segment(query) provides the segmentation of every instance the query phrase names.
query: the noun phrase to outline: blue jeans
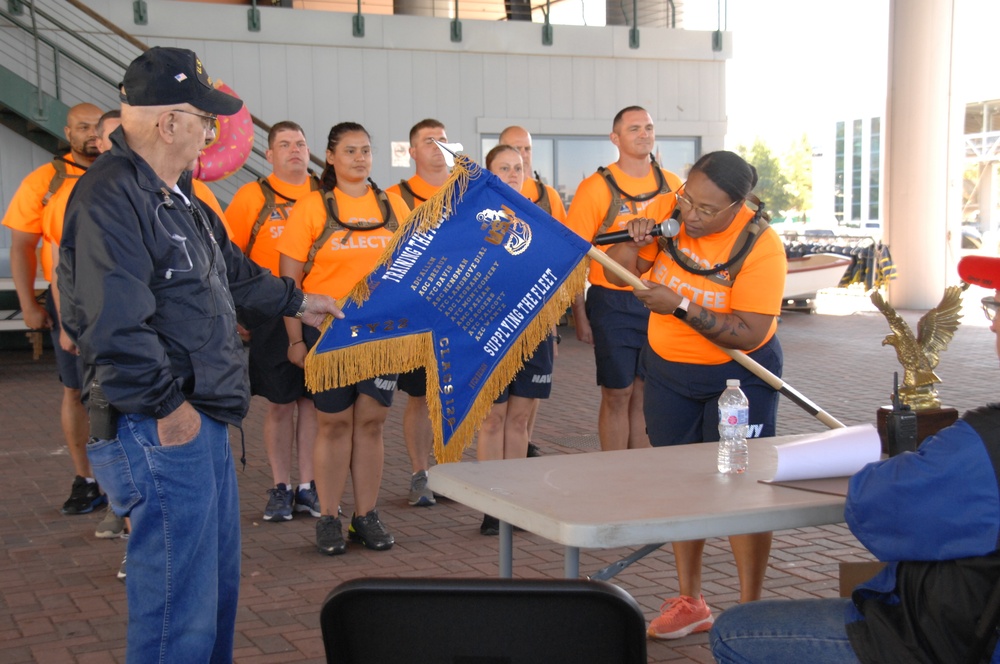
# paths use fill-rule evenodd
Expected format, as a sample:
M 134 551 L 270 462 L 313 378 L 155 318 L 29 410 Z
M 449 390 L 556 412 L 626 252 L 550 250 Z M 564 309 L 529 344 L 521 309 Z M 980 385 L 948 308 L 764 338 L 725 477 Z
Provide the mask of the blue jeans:
M 807 662 L 811 664 L 857 664 L 858 660 L 850 643 L 846 631 L 846 611 L 850 600 L 845 598 L 828 599 L 786 600 L 767 600 L 738 605 L 724 611 L 715 622 L 710 637 L 713 656 L 721 664 L 772 664 L 782 662 Z
M 138 415 L 124 415 L 119 418 L 117 439 L 93 441 L 86 448 L 97 480 L 109 496 L 116 512 L 132 516 L 132 530 L 128 541 L 126 586 L 129 614 L 127 637 L 127 663 L 232 662 L 240 573 L 240 535 L 238 491 L 227 426 L 202 414 L 200 434 L 191 442 L 178 446 L 160 447 L 156 419 Z

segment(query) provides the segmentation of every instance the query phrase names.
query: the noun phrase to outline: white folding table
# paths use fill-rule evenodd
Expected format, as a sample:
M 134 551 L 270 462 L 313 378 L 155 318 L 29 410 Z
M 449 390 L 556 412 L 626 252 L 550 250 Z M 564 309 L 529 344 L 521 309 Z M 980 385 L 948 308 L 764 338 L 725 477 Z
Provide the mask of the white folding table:
M 800 436 L 749 440 L 750 468 L 742 475 L 720 475 L 716 468 L 716 442 L 662 448 L 543 456 L 536 458 L 482 462 L 462 462 L 434 466 L 429 473 L 429 486 L 434 492 L 500 519 L 500 577 L 512 576 L 512 525 L 565 546 L 564 576 L 571 578 L 579 576 L 579 549 L 626 547 L 784 529 L 843 522 L 844 497 L 764 484 L 757 481 L 773 477 L 777 457 L 772 445 L 797 440 Z

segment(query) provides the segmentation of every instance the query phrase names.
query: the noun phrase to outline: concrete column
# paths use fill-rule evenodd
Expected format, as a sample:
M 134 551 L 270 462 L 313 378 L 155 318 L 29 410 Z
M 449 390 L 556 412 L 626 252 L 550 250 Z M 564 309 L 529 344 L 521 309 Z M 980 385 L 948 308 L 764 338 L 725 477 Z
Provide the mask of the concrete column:
M 938 303 L 947 284 L 958 282 L 947 240 L 947 219 L 959 213 L 948 208 L 949 162 L 955 124 L 952 120 L 951 83 L 952 42 L 955 0 L 890 0 L 886 160 L 886 236 L 899 276 L 889 287 L 890 303 L 898 309 L 930 309 Z
M 996 167 L 996 163 L 990 162 L 983 165 L 983 172 L 979 182 L 978 196 L 979 222 L 979 230 L 982 232 L 995 230 L 995 225 L 992 216 L 992 210 L 994 203 L 994 196 L 995 180 L 994 175 Z

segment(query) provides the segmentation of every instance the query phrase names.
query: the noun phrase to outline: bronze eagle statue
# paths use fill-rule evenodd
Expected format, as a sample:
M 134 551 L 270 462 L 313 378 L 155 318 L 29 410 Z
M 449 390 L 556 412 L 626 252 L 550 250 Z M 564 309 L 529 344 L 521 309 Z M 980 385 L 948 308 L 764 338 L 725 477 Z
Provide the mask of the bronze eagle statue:
M 884 299 L 876 289 L 870 296 L 873 303 L 885 317 L 892 333 L 883 339 L 882 345 L 892 345 L 904 370 L 903 385 L 900 389 L 900 400 L 915 410 L 922 410 L 941 407 L 935 384 L 942 381 L 933 370 L 939 365 L 939 357 L 953 338 L 961 319 L 961 294 L 965 288 L 959 286 L 950 286 L 945 289 L 941 302 L 918 320 L 916 338 L 907 323 Z

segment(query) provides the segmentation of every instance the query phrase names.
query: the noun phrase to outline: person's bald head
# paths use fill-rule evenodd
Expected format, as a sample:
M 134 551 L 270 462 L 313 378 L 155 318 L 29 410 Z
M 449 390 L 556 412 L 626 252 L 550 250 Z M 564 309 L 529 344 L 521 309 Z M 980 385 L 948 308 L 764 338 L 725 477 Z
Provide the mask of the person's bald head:
M 525 178 L 530 178 L 532 171 L 532 139 L 530 134 L 527 130 L 520 126 L 510 126 L 503 130 L 499 137 L 499 144 L 508 145 L 517 149 L 522 158 L 524 168 Z
M 65 136 L 70 145 L 71 154 L 75 160 L 85 165 L 89 165 L 99 154 L 97 143 L 98 137 L 97 126 L 102 114 L 101 108 L 89 103 L 82 103 L 70 108 L 64 129 Z

